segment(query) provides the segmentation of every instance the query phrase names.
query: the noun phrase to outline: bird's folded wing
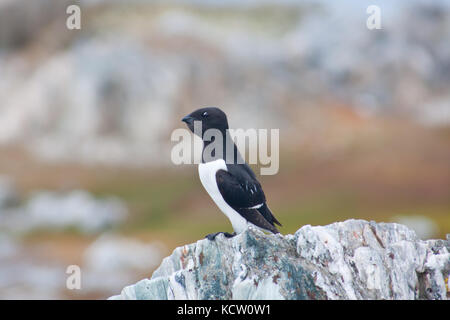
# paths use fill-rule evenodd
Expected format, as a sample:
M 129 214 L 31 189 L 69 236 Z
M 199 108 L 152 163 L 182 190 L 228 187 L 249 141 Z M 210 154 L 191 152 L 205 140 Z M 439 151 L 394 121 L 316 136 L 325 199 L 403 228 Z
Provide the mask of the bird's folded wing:
M 219 191 L 227 204 L 229 205 L 246 219 L 257 226 L 278 234 L 278 231 L 273 224 L 273 221 L 269 221 L 257 210 L 265 205 L 265 201 L 266 201 L 264 193 L 258 181 L 240 181 L 229 172 L 224 170 L 218 170 L 216 174 L 216 179 Z
M 234 209 L 243 208 L 249 209 L 254 208 L 265 203 L 265 196 L 260 184 L 256 181 L 240 181 L 228 171 L 222 170 L 218 170 L 216 174 L 216 179 L 219 190 L 226 202 Z

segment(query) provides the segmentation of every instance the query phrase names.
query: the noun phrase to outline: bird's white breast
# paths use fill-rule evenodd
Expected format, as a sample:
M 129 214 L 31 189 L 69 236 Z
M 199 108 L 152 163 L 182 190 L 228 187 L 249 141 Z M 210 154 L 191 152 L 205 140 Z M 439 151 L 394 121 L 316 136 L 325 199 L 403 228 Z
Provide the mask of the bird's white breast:
M 225 161 L 222 159 L 217 160 L 205 163 L 200 163 L 198 167 L 200 179 L 203 186 L 213 200 L 220 209 L 229 219 L 232 225 L 235 232 L 240 233 L 247 228 L 247 221 L 237 212 L 230 206 L 226 203 L 221 194 L 218 188 L 216 178 L 216 174 L 218 170 L 223 170 L 227 171 L 227 167 Z

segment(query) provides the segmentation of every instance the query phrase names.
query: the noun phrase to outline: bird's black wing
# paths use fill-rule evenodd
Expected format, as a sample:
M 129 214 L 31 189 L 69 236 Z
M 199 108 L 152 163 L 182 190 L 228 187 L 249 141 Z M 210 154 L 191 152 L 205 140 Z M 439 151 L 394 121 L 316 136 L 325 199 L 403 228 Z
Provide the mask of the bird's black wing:
M 260 184 L 256 179 L 240 179 L 228 171 L 222 170 L 218 170 L 216 174 L 216 179 L 219 191 L 227 204 L 229 205 L 247 220 L 257 226 L 275 233 L 279 233 L 279 232 L 274 225 L 274 222 L 278 222 L 267 208 L 265 196 Z

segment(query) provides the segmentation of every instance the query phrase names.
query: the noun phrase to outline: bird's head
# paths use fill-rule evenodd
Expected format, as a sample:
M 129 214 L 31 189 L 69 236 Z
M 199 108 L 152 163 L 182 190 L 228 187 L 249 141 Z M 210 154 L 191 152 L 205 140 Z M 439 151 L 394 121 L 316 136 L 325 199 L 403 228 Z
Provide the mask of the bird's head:
M 204 133 L 209 129 L 215 129 L 220 130 L 224 135 L 228 128 L 228 124 L 226 115 L 223 111 L 218 108 L 214 107 L 206 107 L 194 111 L 188 115 L 181 120 L 186 123 L 189 129 L 198 136 L 200 132 L 196 132 L 194 129 L 194 121 L 201 121 L 201 134 L 200 138 L 204 139 L 203 138 Z

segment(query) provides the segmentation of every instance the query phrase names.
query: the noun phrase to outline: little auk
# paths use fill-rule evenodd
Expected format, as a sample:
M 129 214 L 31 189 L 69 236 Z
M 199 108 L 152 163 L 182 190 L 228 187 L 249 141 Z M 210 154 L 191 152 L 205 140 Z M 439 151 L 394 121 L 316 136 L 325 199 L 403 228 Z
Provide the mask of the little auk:
M 243 159 L 228 131 L 228 122 L 225 113 L 217 107 L 200 108 L 181 119 L 193 133 L 198 135 L 203 141 L 202 162 L 198 166 L 200 180 L 203 186 L 218 207 L 229 219 L 234 230 L 232 234 L 225 232 L 218 232 L 206 235 L 207 239 L 214 240 L 217 235 L 222 233 L 225 237 L 229 238 L 244 231 L 249 225 L 257 227 L 275 234 L 279 233 L 275 225 L 282 226 L 267 206 L 264 192 L 253 171 Z M 210 155 L 205 155 L 205 148 L 215 140 L 204 133 L 210 129 L 214 129 L 222 135 L 223 146 L 220 147 L 224 152 L 214 152 Z M 194 130 L 194 124 L 197 120 L 201 122 L 201 130 Z M 227 151 L 230 152 L 234 152 L 232 156 L 227 157 Z

